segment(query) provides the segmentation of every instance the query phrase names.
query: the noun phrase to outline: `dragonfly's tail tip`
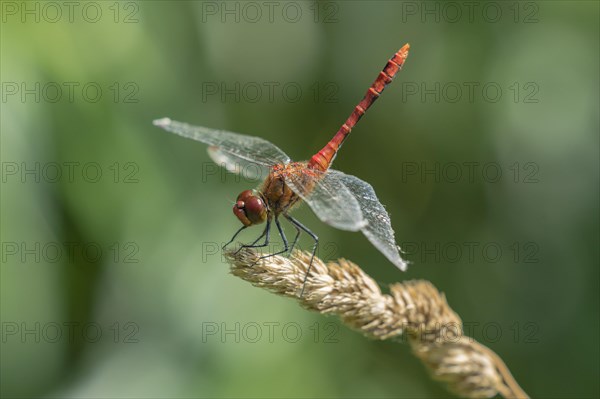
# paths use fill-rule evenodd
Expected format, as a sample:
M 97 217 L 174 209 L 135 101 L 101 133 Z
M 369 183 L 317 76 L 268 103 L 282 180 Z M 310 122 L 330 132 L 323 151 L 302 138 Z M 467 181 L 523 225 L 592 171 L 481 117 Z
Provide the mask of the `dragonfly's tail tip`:
M 397 52 L 404 58 L 406 58 L 410 49 L 410 45 L 411 44 L 407 43 Z
M 156 119 L 153 121 L 153 125 L 160 127 L 163 127 L 168 125 L 171 123 L 171 119 L 167 117 L 165 117 L 160 119 Z

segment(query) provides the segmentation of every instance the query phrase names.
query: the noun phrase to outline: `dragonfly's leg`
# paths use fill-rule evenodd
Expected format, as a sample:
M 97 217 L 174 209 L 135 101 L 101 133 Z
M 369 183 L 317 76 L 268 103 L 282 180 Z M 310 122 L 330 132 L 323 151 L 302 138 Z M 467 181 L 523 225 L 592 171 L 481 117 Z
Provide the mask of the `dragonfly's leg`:
M 315 242 L 312 250 L 310 262 L 303 283 L 302 289 L 300 295 L 300 299 L 303 295 L 305 287 L 312 265 L 317 248 L 319 239 L 313 232 L 294 218 L 288 215 L 284 214 L 285 217 L 295 226 L 305 232 L 312 237 Z
M 265 232 L 264 229 L 262 234 L 255 240 L 250 244 L 248 245 L 242 245 L 242 247 L 255 247 L 256 243 L 265 236 Z M 260 245 L 258 246 L 262 246 L 264 245 Z
M 266 235 L 267 235 L 267 229 L 264 229 L 261 235 L 248 246 L 251 247 L 253 246 L 261 239 Z M 268 240 L 268 238 L 265 239 Z
M 288 251 L 289 249 L 289 245 L 286 237 L 277 217 L 275 219 L 275 223 L 278 229 L 280 235 L 282 239 L 284 245 L 284 249 L 282 250 L 268 255 L 262 256 L 257 260 L 257 262 L 262 259 L 263 259 L 274 256 L 279 255 Z
M 296 245 L 302 230 L 296 225 L 294 224 L 291 225 L 296 229 L 296 234 L 293 241 L 291 245 L 288 254 L 288 258 L 293 252 L 293 250 Z
M 246 245 L 242 245 L 236 252 L 236 254 L 240 251 L 245 248 L 259 248 L 263 247 L 268 246 L 270 237 L 270 233 L 271 221 L 270 219 L 267 219 L 266 226 L 262 233 L 252 244 Z M 264 243 L 260 244 L 256 244 L 262 237 L 266 237 Z
M 244 225 L 234 234 L 230 241 L 226 243 L 226 244 L 222 246 L 222 250 L 224 250 L 228 245 L 232 243 L 239 234 L 240 233 L 249 226 L 247 226 Z

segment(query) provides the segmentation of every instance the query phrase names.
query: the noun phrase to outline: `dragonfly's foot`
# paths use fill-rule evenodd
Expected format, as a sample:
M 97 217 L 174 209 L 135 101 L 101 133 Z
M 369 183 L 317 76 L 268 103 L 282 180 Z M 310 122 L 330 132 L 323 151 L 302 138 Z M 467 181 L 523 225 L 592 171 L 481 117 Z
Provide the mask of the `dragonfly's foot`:
M 276 256 L 280 256 L 286 252 L 288 252 L 288 254 L 286 256 L 290 257 L 289 256 L 291 252 L 287 249 L 285 249 L 285 250 L 270 254 L 261 256 L 251 265 L 249 266 L 251 267 L 253 266 L 262 260 L 265 259 Z
M 237 249 L 234 253 L 234 255 L 238 255 L 240 251 L 245 247 L 243 246 L 241 246 L 241 247 Z
M 261 256 L 257 258 L 254 262 L 249 265 L 250 268 L 252 268 L 256 265 L 262 260 L 268 257 L 269 256 Z
M 306 282 L 303 283 L 299 296 L 299 299 L 302 299 L 303 297 L 306 285 Z

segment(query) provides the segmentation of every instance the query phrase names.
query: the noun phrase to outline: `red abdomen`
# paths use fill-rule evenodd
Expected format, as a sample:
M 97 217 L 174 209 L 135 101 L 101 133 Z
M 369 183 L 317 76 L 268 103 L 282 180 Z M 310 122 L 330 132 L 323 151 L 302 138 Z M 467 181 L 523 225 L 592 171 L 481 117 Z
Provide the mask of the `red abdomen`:
M 352 129 L 368 109 L 380 95 L 384 89 L 392 80 L 396 74 L 402 67 L 408 55 L 409 48 L 409 44 L 405 44 L 387 63 L 358 105 L 354 109 L 352 113 L 331 140 L 316 154 L 311 158 L 308 164 L 309 167 L 324 171 L 328 169 L 341 145 Z

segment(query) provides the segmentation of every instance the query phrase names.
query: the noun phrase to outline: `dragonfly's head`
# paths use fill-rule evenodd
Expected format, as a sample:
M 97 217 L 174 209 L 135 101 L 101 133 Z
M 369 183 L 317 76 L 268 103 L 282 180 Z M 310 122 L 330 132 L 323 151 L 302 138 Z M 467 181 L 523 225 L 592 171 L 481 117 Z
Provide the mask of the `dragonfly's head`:
M 255 190 L 246 190 L 240 193 L 233 208 L 233 212 L 238 219 L 246 226 L 248 226 L 265 222 L 267 218 L 267 207 L 261 196 Z

